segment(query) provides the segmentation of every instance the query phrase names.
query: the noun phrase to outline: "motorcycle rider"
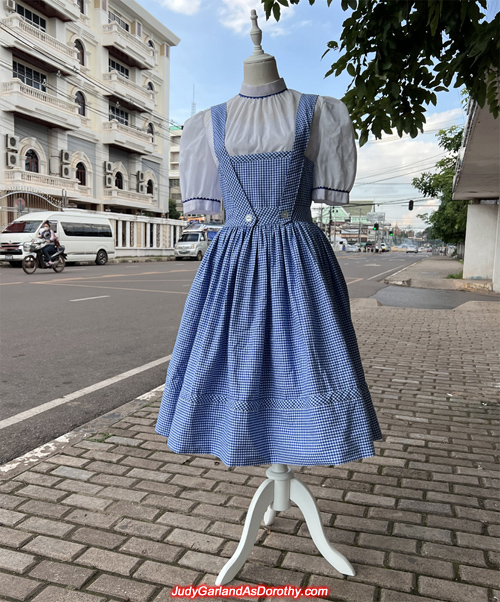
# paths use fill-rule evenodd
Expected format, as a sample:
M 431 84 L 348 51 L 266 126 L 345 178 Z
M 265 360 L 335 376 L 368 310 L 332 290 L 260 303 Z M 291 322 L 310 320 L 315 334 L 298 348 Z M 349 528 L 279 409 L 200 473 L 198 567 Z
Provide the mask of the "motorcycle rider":
M 42 249 L 42 252 L 44 256 L 44 259 L 47 265 L 52 266 L 51 255 L 56 252 L 56 247 L 54 243 L 56 237 L 55 234 L 50 227 L 50 223 L 47 219 L 42 225 L 38 236 L 48 242 Z

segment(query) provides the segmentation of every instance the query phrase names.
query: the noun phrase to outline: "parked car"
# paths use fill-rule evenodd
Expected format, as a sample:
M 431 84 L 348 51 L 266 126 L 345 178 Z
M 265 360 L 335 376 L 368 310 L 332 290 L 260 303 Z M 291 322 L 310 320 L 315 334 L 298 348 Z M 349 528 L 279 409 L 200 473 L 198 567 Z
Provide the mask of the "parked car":
M 417 254 L 418 252 L 418 247 L 414 245 L 408 245 L 406 249 L 406 253 L 413 253 Z
M 348 253 L 352 252 L 356 253 L 359 251 L 360 247 L 358 244 L 351 244 L 346 246 L 348 247 L 346 249 Z
M 385 243 L 381 243 L 380 247 L 380 251 L 383 252 L 389 252 L 391 248 L 390 246 Z
M 93 261 L 98 265 L 105 265 L 108 260 L 116 256 L 112 226 L 109 218 L 88 214 L 74 209 L 59 211 L 43 211 L 25 214 L 12 222 L 0 235 L 0 260 L 8 261 L 13 266 L 20 265 L 27 252 L 22 245 L 38 237 L 38 233 L 41 225 L 44 221 L 48 220 L 52 229 L 56 234 L 61 244 L 65 246 L 65 252 L 67 256 L 67 262 L 76 261 Z

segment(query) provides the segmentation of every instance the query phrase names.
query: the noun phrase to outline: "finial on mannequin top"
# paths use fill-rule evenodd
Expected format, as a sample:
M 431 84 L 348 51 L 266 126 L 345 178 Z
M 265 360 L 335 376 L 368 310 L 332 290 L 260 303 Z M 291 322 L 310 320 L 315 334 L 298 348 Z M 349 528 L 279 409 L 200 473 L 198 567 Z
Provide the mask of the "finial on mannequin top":
M 254 53 L 244 61 L 244 83 L 248 85 L 263 85 L 278 80 L 280 77 L 278 72 L 275 58 L 271 55 L 264 53 L 261 45 L 262 37 L 262 32 L 257 23 L 257 14 L 255 10 L 251 10 L 250 17 L 252 24 L 250 36 L 254 45 Z

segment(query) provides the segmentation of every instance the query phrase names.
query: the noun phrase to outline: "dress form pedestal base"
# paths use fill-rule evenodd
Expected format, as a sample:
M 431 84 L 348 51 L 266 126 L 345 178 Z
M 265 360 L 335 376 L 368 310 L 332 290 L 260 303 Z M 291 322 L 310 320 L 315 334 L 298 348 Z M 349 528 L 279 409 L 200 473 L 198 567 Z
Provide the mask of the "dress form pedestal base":
M 236 551 L 217 576 L 216 585 L 224 585 L 230 582 L 238 573 L 246 561 L 253 547 L 262 519 L 265 526 L 270 526 L 274 521 L 277 512 L 289 510 L 292 500 L 302 512 L 312 538 L 318 549 L 327 561 L 340 573 L 349 576 L 354 576 L 355 572 L 349 561 L 329 543 L 324 532 L 319 512 L 314 498 L 308 487 L 294 476 L 293 471 L 284 464 L 273 464 L 266 472 L 267 479 L 257 490 L 250 504 L 241 539 Z

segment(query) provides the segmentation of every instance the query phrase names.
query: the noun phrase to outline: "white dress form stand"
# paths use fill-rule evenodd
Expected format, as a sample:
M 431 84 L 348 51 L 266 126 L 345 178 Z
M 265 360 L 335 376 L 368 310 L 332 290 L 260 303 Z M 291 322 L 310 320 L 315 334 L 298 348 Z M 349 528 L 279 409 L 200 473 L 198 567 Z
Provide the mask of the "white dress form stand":
M 233 555 L 220 572 L 216 580 L 216 585 L 225 585 L 233 579 L 245 563 L 253 547 L 263 517 L 265 526 L 269 526 L 273 524 L 277 512 L 289 510 L 292 500 L 299 508 L 303 514 L 312 539 L 323 556 L 338 572 L 345 575 L 354 576 L 355 572 L 349 561 L 329 543 L 324 532 L 319 512 L 314 497 L 307 486 L 294 476 L 293 472 L 286 464 L 274 464 L 265 472 L 268 478 L 258 489 L 254 495 L 249 508 L 240 542 Z
M 250 504 L 241 539 L 236 551 L 217 576 L 216 585 L 223 585 L 229 583 L 243 566 L 253 547 L 263 517 L 265 526 L 269 526 L 273 524 L 277 512 L 289 510 L 292 501 L 297 504 L 304 516 L 311 536 L 318 549 L 328 562 L 341 574 L 354 576 L 355 572 L 349 561 L 328 542 L 323 529 L 319 512 L 314 498 L 307 486 L 294 476 L 293 471 L 284 464 L 273 464 L 266 472 L 268 479 L 258 488 Z M 279 77 L 275 58 L 261 50 L 262 33 L 257 23 L 257 11 L 251 10 L 252 27 L 250 33 L 254 48 L 253 54 L 244 61 L 244 84 L 257 86 L 276 81 Z

